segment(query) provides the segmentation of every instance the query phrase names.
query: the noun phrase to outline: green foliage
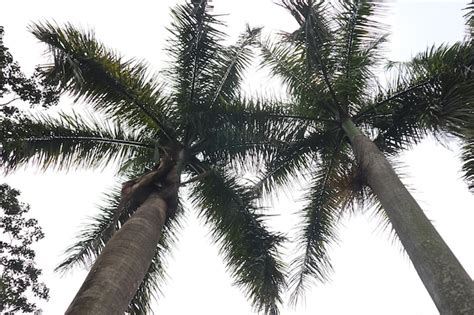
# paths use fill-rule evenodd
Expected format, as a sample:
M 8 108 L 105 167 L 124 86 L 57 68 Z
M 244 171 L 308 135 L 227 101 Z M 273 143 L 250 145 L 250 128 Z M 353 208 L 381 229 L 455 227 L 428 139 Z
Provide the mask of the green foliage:
M 56 83 L 64 92 L 68 92 L 75 97 L 93 105 L 94 109 L 126 124 L 131 127 L 159 127 L 163 133 L 169 132 L 166 121 L 171 118 L 166 116 L 168 102 L 167 98 L 163 97 L 161 85 L 154 76 L 149 75 L 146 64 L 130 59 L 126 60 L 116 52 L 109 49 L 96 40 L 93 32 L 80 30 L 69 24 L 62 28 L 49 23 L 31 25 L 31 32 L 41 41 L 47 44 L 50 52 L 54 58 L 54 64 L 43 66 L 40 73 L 47 82 Z
M 4 140 L 0 157 L 3 163 L 3 167 L 9 170 L 14 170 L 31 162 L 43 169 L 51 168 L 66 169 L 86 167 L 91 168 L 104 167 L 112 163 L 119 162 L 135 157 L 145 151 L 151 151 L 153 147 L 151 140 L 153 135 L 145 130 L 139 130 L 135 132 L 126 132 L 120 125 L 102 121 L 92 115 L 88 116 L 75 114 L 69 115 L 62 113 L 57 119 L 46 115 L 39 115 L 35 117 L 22 117 L 16 120 L 8 119 L 1 120 L 0 129 L 0 138 Z
M 463 169 L 462 169 L 465 173 L 465 178 L 468 183 L 470 191 L 474 191 L 474 136 L 471 134 L 470 136 L 466 137 L 466 140 L 462 148 L 462 159 L 464 162 Z
M 13 97 L 8 101 L 0 103 L 0 112 L 8 116 L 15 114 L 19 110 L 9 104 L 14 104 L 15 101 L 20 100 L 27 102 L 32 105 L 40 104 L 45 107 L 55 105 L 58 101 L 59 95 L 55 88 L 43 80 L 41 80 L 38 68 L 31 77 L 27 77 L 22 71 L 19 65 L 14 59 L 9 50 L 3 43 L 4 30 L 3 26 L 0 26 L 0 100 L 8 96 Z
M 378 206 L 356 163 L 347 137 L 342 127 L 343 121 L 352 120 L 366 134 L 370 135 L 381 151 L 389 155 L 395 155 L 417 143 L 428 134 L 441 139 L 454 136 L 463 143 L 463 168 L 467 182 L 473 188 L 472 137 L 474 114 L 474 88 L 473 72 L 474 50 L 470 41 L 434 47 L 418 55 L 407 63 L 389 63 L 387 69 L 391 79 L 386 88 L 378 82 L 377 75 L 383 60 L 384 45 L 387 36 L 384 25 L 380 22 L 387 6 L 381 1 L 357 0 L 342 0 L 331 2 L 304 0 L 282 0 L 280 4 L 292 14 L 299 26 L 294 32 L 283 34 L 276 44 L 268 40 L 260 42 L 263 65 L 268 66 L 274 75 L 280 78 L 288 90 L 288 103 L 283 107 L 287 118 L 284 122 L 272 119 L 271 113 L 263 123 L 248 128 L 247 133 L 252 135 L 252 129 L 272 131 L 279 129 L 290 130 L 289 134 L 269 133 L 271 142 L 281 144 L 272 147 L 271 154 L 266 156 L 265 169 L 256 188 L 264 192 L 291 185 L 296 177 L 305 177 L 312 184 L 306 195 L 307 202 L 302 211 L 302 222 L 298 242 L 301 254 L 291 264 L 290 284 L 293 289 L 293 302 L 301 295 L 309 278 L 326 279 L 331 266 L 327 254 L 328 245 L 336 238 L 335 229 L 339 216 L 355 206 Z M 268 152 L 267 147 L 255 148 L 256 155 Z M 472 7 L 466 16 L 470 24 Z M 246 141 L 253 141 L 251 135 Z
M 0 270 L 1 274 L 0 283 L 0 311 L 3 314 L 11 314 L 20 312 L 25 313 L 32 313 L 38 310 L 34 301 L 32 301 L 32 296 L 41 299 L 47 300 L 49 297 L 49 290 L 44 283 L 39 282 L 39 277 L 42 271 L 35 266 L 35 252 L 31 248 L 32 244 L 42 239 L 44 235 L 38 224 L 38 220 L 25 218 L 29 210 L 29 206 L 18 201 L 19 192 L 3 183 L 0 187 L 0 207 L 2 211 L 0 218 Z
M 216 242 L 222 245 L 222 255 L 237 285 L 241 286 L 256 309 L 263 310 L 268 314 L 277 314 L 284 282 L 283 265 L 279 260 L 277 248 L 282 236 L 267 231 L 254 200 L 256 196 L 249 189 L 238 184 L 224 165 L 257 151 L 243 141 L 240 131 L 263 125 L 265 109 L 241 99 L 240 85 L 245 67 L 249 65 L 252 46 L 256 43 L 260 30 L 247 27 L 234 45 L 224 46 L 223 22 L 210 13 L 207 1 L 190 1 L 173 9 L 169 52 L 172 60 L 169 66 L 164 72 L 170 85 L 162 85 L 157 74 L 148 73 L 146 63 L 126 58 L 97 41 L 93 33 L 76 28 L 69 24 L 61 27 L 46 22 L 32 25 L 31 30 L 38 39 L 46 44 L 53 60 L 51 64 L 41 67 L 41 78 L 61 91 L 90 104 L 96 113 L 86 117 L 82 114 L 67 115 L 62 114 L 55 118 L 45 115 L 3 119 L 0 129 L 2 168 L 9 171 L 30 163 L 43 168 L 69 169 L 79 167 L 93 168 L 118 163 L 120 176 L 135 177 L 157 165 L 156 156 L 174 158 L 177 151 L 184 152 L 183 175 L 195 176 L 195 202 L 200 212 L 209 222 Z M 88 266 L 101 251 L 110 237 L 135 211 L 136 205 L 117 210 L 118 195 L 114 194 L 107 205 L 80 234 L 76 243 L 67 250 L 65 260 L 58 269 L 66 270 L 78 264 Z M 164 278 L 163 257 L 172 245 L 173 234 L 179 225 L 172 219 L 166 225 L 150 271 L 130 305 L 129 311 L 135 314 L 149 312 L 149 299 Z M 264 136 L 268 128 L 253 135 L 255 142 L 268 141 Z M 281 144 L 270 143 L 267 154 L 272 154 L 272 146 Z M 251 114 L 240 114 L 245 107 Z M 284 117 L 276 117 L 275 121 L 285 121 Z
M 472 41 L 474 38 L 474 4 L 472 1 L 465 7 L 466 12 L 464 16 L 466 20 L 467 32 L 467 40 L 468 40 Z
M 262 216 L 258 214 L 253 191 L 238 184 L 235 178 L 221 170 L 213 170 L 210 174 L 193 186 L 192 191 L 194 204 L 201 210 L 200 214 L 211 227 L 214 240 L 219 243 L 221 252 L 238 285 L 242 286 L 258 311 L 263 311 L 267 314 L 279 314 L 277 303 L 281 303 L 277 289 L 285 285 L 284 275 L 281 271 L 283 263 L 274 259 L 277 254 L 279 244 L 284 239 L 280 235 L 268 232 L 263 225 Z

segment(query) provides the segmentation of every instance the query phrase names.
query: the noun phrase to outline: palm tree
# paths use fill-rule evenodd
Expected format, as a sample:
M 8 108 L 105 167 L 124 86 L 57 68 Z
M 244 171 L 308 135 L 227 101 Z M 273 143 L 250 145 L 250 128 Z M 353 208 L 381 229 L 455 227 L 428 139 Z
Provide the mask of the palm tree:
M 58 268 L 63 271 L 80 263 L 87 265 L 95 259 L 88 275 L 66 313 L 71 314 L 118 314 L 127 311 L 134 314 L 142 314 L 149 310 L 148 299 L 163 276 L 163 255 L 170 249 L 182 210 L 178 197 L 179 187 L 189 184 L 193 202 L 212 229 L 212 233 L 237 284 L 242 287 L 255 308 L 269 314 L 277 314 L 284 277 L 282 263 L 277 257 L 277 248 L 283 237 L 266 230 L 252 191 L 235 178 L 235 174 L 227 169 L 223 158 L 244 156 L 232 138 L 237 132 L 219 113 L 233 108 L 233 101 L 239 98 L 239 86 L 244 68 L 249 64 L 250 48 L 260 29 L 247 29 L 234 46 L 223 46 L 224 34 L 219 29 L 223 24 L 210 12 L 207 0 L 189 2 L 174 9 L 168 52 L 172 58 L 169 68 L 164 71 L 165 80 L 148 72 L 145 64 L 132 59 L 128 60 L 96 40 L 93 33 L 80 30 L 70 25 L 59 27 L 49 23 L 36 24 L 31 27 L 32 33 L 49 48 L 54 63 L 42 68 L 44 77 L 74 97 L 91 105 L 94 114 L 61 114 L 59 118 L 43 115 L 23 117 L 2 121 L 0 129 L 3 168 L 8 171 L 32 163 L 42 168 L 70 169 L 79 167 L 96 168 L 115 163 L 120 165 L 119 178 L 128 178 L 121 188 L 111 194 L 108 204 L 82 233 L 79 241 L 68 250 L 69 256 Z
M 474 121 L 474 82 L 473 78 L 474 50 L 470 42 L 464 42 L 432 48 L 406 63 L 390 63 L 388 67 L 393 79 L 385 88 L 378 82 L 376 72 L 383 59 L 383 45 L 387 37 L 380 19 L 385 7 L 378 1 L 355 0 L 326 3 L 322 1 L 302 0 L 283 0 L 281 5 L 293 15 L 299 26 L 295 32 L 282 34 L 280 42 L 276 44 L 266 41 L 261 43 L 263 61 L 287 87 L 289 96 L 277 115 L 283 130 L 292 125 L 297 132 L 284 138 L 272 137 L 274 143 L 280 142 L 277 154 L 266 165 L 266 170 L 257 186 L 260 191 L 266 192 L 291 183 L 295 176 L 309 173 L 311 185 L 307 194 L 308 203 L 302 211 L 304 220 L 299 238 L 302 254 L 293 261 L 290 282 L 294 289 L 292 296 L 294 302 L 305 288 L 308 278 L 326 279 L 331 266 L 327 254 L 327 246 L 335 238 L 335 227 L 342 211 L 351 206 L 377 205 L 398 236 L 429 293 L 442 314 L 466 314 L 474 312 L 474 287 L 471 279 L 400 180 L 387 159 L 417 143 L 426 135 L 455 137 L 465 144 L 464 170 L 471 189 L 474 183 L 472 157 Z

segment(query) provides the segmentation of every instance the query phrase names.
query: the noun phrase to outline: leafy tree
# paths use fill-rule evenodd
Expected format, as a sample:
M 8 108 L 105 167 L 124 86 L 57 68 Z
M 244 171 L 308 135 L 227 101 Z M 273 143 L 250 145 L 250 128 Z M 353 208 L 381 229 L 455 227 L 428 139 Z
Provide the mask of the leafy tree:
M 35 252 L 30 248 L 32 244 L 44 237 L 36 219 L 26 219 L 25 216 L 29 210 L 29 206 L 18 201 L 19 191 L 12 188 L 3 183 L 0 187 L 0 204 L 3 214 L 0 218 L 1 237 L 0 244 L 0 270 L 2 274 L 0 282 L 0 311 L 9 314 L 20 312 L 28 313 L 37 311 L 37 306 L 31 299 L 31 295 L 35 296 L 40 299 L 49 299 L 49 289 L 38 280 L 42 270 L 36 268 L 34 260 Z M 0 100 L 10 96 L 11 99 L 0 104 L 0 116 L 17 118 L 22 115 L 16 106 L 15 102 L 21 100 L 33 105 L 40 105 L 47 107 L 57 103 L 59 95 L 52 85 L 48 84 L 41 80 L 37 70 L 31 78 L 25 75 L 3 42 L 4 28 L 0 25 Z
M 284 280 L 281 263 L 277 257 L 277 247 L 283 237 L 266 230 L 252 190 L 241 184 L 225 166 L 225 157 L 240 155 L 237 130 L 219 114 L 228 110 L 239 96 L 239 84 L 250 57 L 250 48 L 260 29 L 248 29 L 233 46 L 223 46 L 222 22 L 210 13 L 207 1 L 191 1 L 174 9 L 168 52 L 173 60 L 164 74 L 169 85 L 164 85 L 157 76 L 149 73 L 146 65 L 135 60 L 128 60 L 98 42 L 93 34 L 67 25 L 60 27 L 48 23 L 32 25 L 32 32 L 41 41 L 47 44 L 54 63 L 41 69 L 44 81 L 57 83 L 59 88 L 88 103 L 107 120 L 79 113 L 54 118 L 44 115 L 3 120 L 0 126 L 0 137 L 3 147 L 1 155 L 4 167 L 8 172 L 31 162 L 42 168 L 70 169 L 76 167 L 98 168 L 116 161 L 120 166 L 119 178 L 129 178 L 120 189 L 110 195 L 110 202 L 83 232 L 79 241 L 68 250 L 69 256 L 59 267 L 63 271 L 79 263 L 87 265 L 95 259 L 89 274 L 68 310 L 68 314 L 117 314 L 126 311 L 141 315 L 149 310 L 148 299 L 164 274 L 163 256 L 171 246 L 174 232 L 179 226 L 179 217 L 183 210 L 178 199 L 179 186 L 189 185 L 193 203 L 212 230 L 214 238 L 219 244 L 226 263 L 238 285 L 242 287 L 256 309 L 276 315 Z M 189 179 L 182 182 L 183 175 Z
M 384 5 L 378 1 L 338 1 L 330 4 L 322 1 L 300 0 L 283 0 L 282 4 L 295 18 L 299 26 L 294 32 L 283 34 L 279 42 L 275 44 L 269 41 L 261 43 L 263 59 L 276 76 L 280 77 L 288 89 L 289 99 L 278 114 L 280 130 L 296 124 L 295 132 L 283 139 L 270 134 L 273 143 L 285 143 L 266 165 L 266 171 L 256 188 L 265 192 L 293 183 L 294 176 L 310 173 L 311 186 L 306 196 L 308 203 L 302 210 L 303 221 L 299 241 L 302 254 L 293 261 L 290 283 L 293 287 L 293 302 L 303 291 L 309 278 L 325 279 L 331 266 L 327 253 L 328 244 L 335 238 L 335 229 L 342 210 L 358 205 L 362 207 L 376 205 L 397 234 L 436 305 L 442 314 L 466 314 L 474 312 L 474 290 L 472 280 L 452 253 L 398 177 L 387 159 L 419 142 L 425 135 L 433 135 L 438 138 L 455 137 L 465 144 L 464 165 L 465 177 L 472 190 L 474 181 L 472 134 L 474 127 L 474 83 L 473 76 L 474 50 L 470 41 L 430 48 L 406 63 L 390 63 L 388 68 L 393 78 L 386 88 L 379 83 L 375 72 L 384 60 L 382 52 L 387 36 L 380 22 Z M 269 115 L 266 124 L 278 124 Z
M 18 201 L 19 191 L 11 188 L 6 183 L 0 186 L 0 207 L 2 214 L 0 217 L 0 270 L 1 275 L 0 282 L 0 311 L 4 314 L 13 314 L 18 312 L 29 313 L 37 311 L 37 307 L 31 298 L 31 294 L 40 299 L 49 299 L 49 291 L 44 283 L 39 282 L 39 277 L 42 271 L 36 267 L 34 262 L 35 252 L 31 249 L 31 245 L 44 237 L 44 235 L 36 219 L 26 219 L 29 206 Z
M 55 105 L 58 101 L 59 95 L 53 85 L 47 83 L 41 79 L 38 68 L 31 77 L 27 77 L 22 71 L 19 65 L 14 59 L 9 50 L 3 43 L 4 30 L 3 26 L 0 26 L 0 100 L 10 95 L 11 99 L 0 104 L 0 112 L 6 115 L 18 114 L 18 109 L 13 106 L 16 100 L 21 100 L 27 102 L 32 105 L 36 105 L 40 104 L 45 107 Z

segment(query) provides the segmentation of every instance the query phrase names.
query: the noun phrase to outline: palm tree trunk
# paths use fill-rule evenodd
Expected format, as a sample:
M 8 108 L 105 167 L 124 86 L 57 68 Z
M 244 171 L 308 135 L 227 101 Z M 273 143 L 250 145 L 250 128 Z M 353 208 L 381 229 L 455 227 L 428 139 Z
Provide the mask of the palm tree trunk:
M 92 314 L 96 315 L 103 314 L 124 314 L 130 302 L 148 270 L 156 249 L 163 226 L 167 217 L 167 205 L 164 199 L 157 193 L 151 193 L 133 215 L 114 235 L 108 242 L 106 246 L 95 262 L 82 286 L 67 310 L 65 314 Z
M 415 200 L 400 180 L 388 161 L 373 142 L 359 131 L 352 121 L 348 119 L 343 123 L 343 128 L 350 139 L 356 158 L 369 186 L 378 198 L 389 220 L 410 258 L 416 270 L 438 309 L 442 315 L 453 314 L 474 314 L 474 285 L 470 277 L 438 233 Z
M 95 315 L 123 314 L 128 307 L 151 264 L 164 225 L 167 219 L 173 216 L 176 210 L 178 198 L 177 194 L 180 183 L 180 175 L 184 166 L 184 151 L 180 150 L 175 156 L 177 160 L 173 161 L 168 157 L 161 158 L 158 168 L 145 174 L 139 178 L 126 183 L 122 190 L 122 201 L 131 202 L 139 202 L 140 206 L 119 230 L 110 239 L 96 260 L 83 284 L 67 310 L 65 314 L 84 315 L 82 314 Z M 159 184 L 159 189 L 155 184 Z

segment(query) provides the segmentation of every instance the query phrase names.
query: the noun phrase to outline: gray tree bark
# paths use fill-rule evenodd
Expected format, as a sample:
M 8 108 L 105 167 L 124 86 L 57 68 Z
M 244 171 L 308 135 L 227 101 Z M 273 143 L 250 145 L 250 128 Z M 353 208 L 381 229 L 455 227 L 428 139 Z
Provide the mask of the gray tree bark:
M 131 300 L 135 294 L 149 267 L 155 252 L 163 226 L 167 218 L 168 206 L 159 193 L 151 193 L 139 208 L 113 236 L 95 262 L 82 286 L 67 310 L 66 314 L 75 314 L 79 315 L 92 314 L 96 315 L 123 314 L 126 310 Z
M 474 285 L 472 280 L 426 216 L 423 211 L 401 181 L 385 157 L 373 142 L 365 136 L 349 121 L 343 125 L 350 139 L 356 158 L 369 186 L 378 198 L 393 228 L 409 256 L 417 272 L 439 311 L 443 315 L 474 315 Z

